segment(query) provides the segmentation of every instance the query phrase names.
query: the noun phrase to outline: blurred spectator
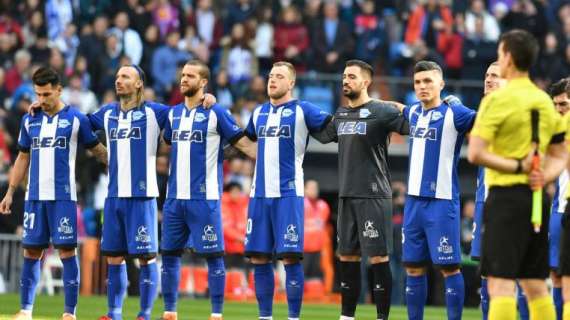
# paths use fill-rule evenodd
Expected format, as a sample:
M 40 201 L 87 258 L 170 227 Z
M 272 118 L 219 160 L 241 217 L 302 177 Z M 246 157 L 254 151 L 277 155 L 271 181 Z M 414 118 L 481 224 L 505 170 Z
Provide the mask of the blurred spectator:
M 7 91 L 5 87 L 5 71 L 4 69 L 0 67 L 0 109 L 6 109 L 7 106 L 5 105 L 6 101 L 6 99 L 10 96 Z
M 260 75 L 257 75 L 251 80 L 248 91 L 247 95 L 248 99 L 254 101 L 258 105 L 263 103 L 267 100 L 266 89 L 266 81 L 264 77 Z
M 353 52 L 353 39 L 349 27 L 344 22 L 339 20 L 338 15 L 338 6 L 335 1 L 327 0 L 323 7 L 323 19 L 318 22 L 312 32 L 312 37 L 311 46 L 313 49 L 313 63 L 317 71 L 325 73 L 337 73 L 342 71 L 346 60 L 352 56 Z
M 81 36 L 78 50 L 78 54 L 85 57 L 87 60 L 87 67 L 92 79 L 92 90 L 98 95 L 102 95 L 104 88 L 101 84 L 106 67 L 103 63 L 104 63 L 106 59 L 102 59 L 102 57 L 106 56 L 107 29 L 108 31 L 109 22 L 107 18 L 103 16 L 97 16 L 93 23 L 93 30 L 91 33 Z
M 15 42 L 14 37 L 8 34 L 4 33 L 0 33 L 0 66 L 7 68 L 12 68 L 12 59 L 14 54 L 13 51 L 15 47 Z
M 193 25 L 198 35 L 209 47 L 210 51 L 214 51 L 219 48 L 219 43 L 224 33 L 223 25 L 221 20 L 214 11 L 212 7 L 212 0 L 198 0 L 196 4 L 196 9 L 193 14 L 188 18 L 188 24 Z
M 545 82 L 545 86 L 547 86 L 552 82 L 567 76 L 570 70 L 566 69 L 565 63 L 563 58 L 560 54 L 560 51 L 558 47 L 558 41 L 554 33 L 550 32 L 546 35 L 545 41 L 545 45 L 540 55 L 536 64 L 536 76 Z
M 255 7 L 251 0 L 232 0 L 232 3 L 229 5 L 227 17 L 224 19 L 225 25 L 224 24 L 225 34 L 232 30 L 234 24 L 239 23 L 243 23 L 255 14 Z
M 473 223 L 475 208 L 475 203 L 471 198 L 463 202 L 463 207 L 461 219 L 461 242 L 462 250 L 464 254 L 469 254 L 470 250 L 470 246 L 473 236 Z
M 254 44 L 255 51 L 255 55 L 258 61 L 259 65 L 260 74 L 264 75 L 268 74 L 272 66 L 274 38 L 274 30 L 272 22 L 273 13 L 271 7 L 268 6 L 261 8 L 258 25 L 255 34 Z
M 142 4 L 140 0 L 127 0 L 125 1 L 119 1 L 118 4 L 119 6 L 118 11 L 122 11 L 126 12 L 131 23 L 131 27 L 141 35 L 145 32 L 147 26 L 151 25 L 151 15 L 144 6 L 148 2 L 144 0 Z
M 150 87 L 145 87 L 144 92 L 144 100 L 149 101 L 156 101 L 157 99 L 154 89 L 153 89 Z
M 461 70 L 463 67 L 463 35 L 457 31 L 456 27 L 445 24 L 444 31 L 440 33 L 438 38 L 437 49 L 443 57 L 445 64 L 445 74 L 446 78 L 457 79 L 461 78 Z
M 50 56 L 48 61 L 48 65 L 56 71 L 58 72 L 60 79 L 66 79 L 67 71 L 72 69 L 70 68 L 66 68 L 64 57 L 62 53 L 58 48 L 52 47 L 51 49 Z M 32 74 L 34 73 L 29 73 Z
M 158 96 L 164 97 L 172 90 L 172 86 L 176 79 L 176 73 L 178 65 L 188 60 L 193 56 L 185 50 L 179 50 L 178 45 L 180 35 L 178 31 L 170 31 L 167 36 L 165 44 L 157 49 L 154 53 L 151 65 L 151 72 L 154 82 L 154 88 Z
M 511 8 L 501 22 L 504 31 L 508 31 L 514 29 L 522 29 L 531 33 L 539 39 L 543 39 L 548 30 L 548 22 L 546 19 L 545 10 L 543 6 L 539 1 L 527 0 L 515 0 Z
M 216 77 L 214 87 L 214 94 L 217 98 L 218 104 L 230 110 L 233 106 L 234 101 L 229 85 L 228 75 L 226 69 L 220 69 L 215 76 Z
M 67 25 L 73 21 L 73 11 L 72 4 L 70 0 L 47 0 L 45 6 L 46 26 L 47 24 L 48 37 L 50 41 L 54 41 L 64 33 Z
M 356 16 L 354 23 L 356 36 L 356 48 L 355 54 L 356 58 L 367 62 L 372 65 L 383 54 L 382 50 L 385 45 L 387 40 L 385 36 L 384 25 L 382 21 L 378 15 L 376 15 L 375 2 L 371 0 L 366 0 L 361 3 L 362 13 Z
M 466 13 L 465 18 L 465 26 L 467 37 L 471 37 L 469 36 L 476 33 L 476 21 L 478 18 L 482 19 L 483 27 L 483 40 L 497 42 L 500 34 L 500 30 L 499 25 L 495 17 L 488 12 L 485 8 L 485 2 L 482 0 L 472 0 L 470 8 Z
M 47 37 L 47 32 L 44 21 L 44 18 L 41 11 L 34 11 L 29 19 L 29 23 L 23 26 L 22 31 L 24 42 L 24 47 L 29 47 L 33 45 L 37 40 L 40 34 L 45 34 Z
M 105 50 L 103 55 L 99 58 L 101 61 L 101 71 L 99 81 L 99 88 L 100 92 L 104 92 L 108 90 L 114 90 L 115 74 L 120 64 L 121 55 L 121 51 L 119 47 L 117 35 L 113 34 L 108 34 L 105 40 Z
M 402 262 L 402 231 L 404 207 L 405 200 L 407 189 L 405 183 L 401 181 L 394 181 L 392 184 L 392 194 L 393 214 L 392 218 L 393 232 L 393 242 L 394 246 L 393 251 L 390 256 L 390 263 L 393 281 L 392 292 L 392 303 L 398 305 L 404 304 L 405 290 L 405 273 Z
M 316 180 L 305 180 L 305 189 L 304 208 L 305 212 L 304 229 L 304 258 L 302 261 L 306 279 L 316 278 L 321 280 L 323 276 L 321 265 L 321 252 L 324 248 L 325 241 L 324 237 L 327 233 L 327 227 L 330 215 L 330 207 L 325 201 L 319 198 L 319 186 Z
M 233 96 L 242 96 L 246 91 L 249 81 L 258 71 L 257 61 L 251 48 L 246 34 L 244 25 L 240 23 L 235 23 L 232 28 L 231 37 L 228 45 L 224 46 L 223 50 L 221 63 L 220 67 L 227 70 L 229 83 Z
M 307 51 L 310 41 L 308 31 L 305 25 L 300 22 L 301 15 L 295 6 L 290 6 L 282 10 L 280 22 L 276 25 L 274 33 L 274 61 L 280 61 L 284 60 L 293 63 L 298 73 L 306 70 L 306 61 Z
M 156 50 L 160 44 L 160 40 L 158 27 L 154 25 L 149 25 L 145 31 L 144 36 L 143 43 L 144 43 L 142 60 L 140 65 L 142 69 L 146 71 L 151 69 L 152 62 L 152 58 Z M 153 85 L 153 81 L 152 77 L 148 77 L 148 82 L 144 85 Z
M 13 94 L 17 87 L 21 85 L 23 81 L 27 80 L 30 76 L 29 71 L 31 64 L 31 56 L 29 52 L 25 49 L 21 49 L 16 52 L 14 59 L 14 66 L 6 72 L 6 78 L 5 87 L 9 94 Z
M 24 44 L 24 39 L 22 30 L 21 26 L 9 13 L 7 9 L 2 9 L 0 13 L 0 33 L 5 33 L 11 36 L 13 42 L 15 46 L 20 47 Z
M 165 39 L 168 33 L 174 31 L 179 31 L 180 23 L 179 16 L 179 12 L 177 8 L 171 4 L 169 0 L 157 0 L 156 5 L 152 12 L 153 24 L 158 26 L 160 33 L 161 39 Z
M 239 183 L 233 182 L 228 184 L 224 188 L 224 193 L 222 194 L 221 205 L 224 239 L 226 268 L 243 270 L 245 268 L 244 251 L 244 243 L 246 231 L 247 211 L 248 203 L 249 199 L 247 195 L 243 193 L 243 189 Z
M 64 56 L 65 64 L 68 68 L 72 68 L 77 54 L 77 50 L 80 43 L 79 38 L 76 33 L 77 27 L 73 24 L 68 24 L 65 29 L 62 35 L 54 41 L 54 45 Z
M 83 86 L 82 82 L 82 78 L 80 74 L 75 73 L 70 76 L 68 86 L 64 87 L 62 91 L 61 98 L 66 104 L 72 105 L 78 108 L 78 110 L 85 114 L 95 112 L 98 108 L 98 102 L 94 93 Z
M 91 76 L 88 71 L 87 61 L 85 57 L 81 55 L 77 56 L 73 67 L 72 72 L 77 74 L 81 79 L 82 85 L 84 89 L 88 89 L 92 87 L 91 82 L 92 84 Z
M 128 56 L 133 64 L 140 64 L 143 52 L 143 46 L 142 41 L 138 33 L 134 30 L 129 28 L 129 18 L 126 12 L 119 12 L 115 17 L 114 23 L 115 25 L 110 31 L 117 37 L 118 43 L 118 51 L 124 51 L 125 56 Z
M 207 63 L 209 59 L 209 49 L 207 44 L 197 35 L 194 26 L 187 26 L 185 30 L 184 38 L 181 39 L 178 44 L 178 48 L 192 53 L 196 58 L 202 61 Z
M 36 37 L 35 41 L 33 43 L 28 49 L 31 55 L 33 63 L 44 63 L 48 60 L 50 55 L 51 55 L 51 51 L 48 45 L 47 33 L 41 31 Z
M 446 26 L 453 26 L 453 17 L 450 9 L 445 4 L 440 4 L 440 0 L 427 0 L 424 5 L 418 5 L 412 13 L 408 21 L 408 25 L 405 35 L 405 42 L 409 44 L 415 44 L 418 40 L 423 39 L 428 48 L 435 48 L 437 45 L 437 37 L 440 32 L 444 30 Z
M 320 11 L 322 4 L 322 0 L 307 0 L 303 9 L 303 20 L 308 28 L 309 30 L 313 30 L 320 19 Z

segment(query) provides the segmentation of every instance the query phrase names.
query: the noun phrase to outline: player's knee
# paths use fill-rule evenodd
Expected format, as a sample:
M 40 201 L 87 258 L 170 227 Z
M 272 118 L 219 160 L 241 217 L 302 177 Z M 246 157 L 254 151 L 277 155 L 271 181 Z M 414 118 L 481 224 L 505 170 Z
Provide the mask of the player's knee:
M 138 258 L 140 265 L 147 265 L 156 262 L 156 255 L 146 255 L 138 257 Z
M 356 255 L 340 255 L 339 257 L 340 261 L 345 262 L 357 262 L 361 261 L 361 257 Z
M 286 265 L 295 264 L 300 262 L 300 258 L 294 257 L 289 257 L 287 258 L 283 258 L 283 264 Z
M 514 280 L 498 278 L 490 277 L 492 278 L 488 278 L 488 292 L 491 297 L 502 296 L 514 296 L 515 290 L 516 285 Z
M 270 262 L 270 260 L 268 257 L 262 256 L 254 256 L 250 257 L 250 262 L 255 265 L 256 264 L 266 264 Z
M 370 264 L 375 264 L 384 263 L 389 261 L 389 256 L 372 256 L 374 257 L 369 257 L 369 260 Z
M 421 276 L 425 274 L 426 272 L 426 271 L 425 267 L 412 267 L 408 266 L 405 268 L 408 276 Z
M 39 259 L 41 258 L 43 253 L 43 249 L 37 249 L 27 248 L 25 249 L 24 250 L 24 257 L 32 259 Z
M 551 277 L 553 287 L 560 288 L 562 285 L 562 279 L 560 275 L 554 270 L 552 270 L 550 274 L 550 279 Z
M 520 284 L 528 300 L 532 300 L 549 295 L 549 291 L 545 281 L 540 279 L 527 279 L 525 280 L 520 280 Z
M 59 257 L 62 259 L 66 259 L 72 257 L 76 255 L 76 251 L 75 248 L 63 249 L 65 248 L 61 248 L 57 251 L 59 251 Z
M 460 270 L 459 265 L 455 264 L 451 265 L 440 265 L 440 271 L 444 277 L 446 277 L 454 275 L 460 273 Z
M 112 257 L 110 256 L 108 257 L 107 258 L 107 263 L 111 265 L 117 265 L 122 264 L 125 260 L 125 258 L 121 256 Z

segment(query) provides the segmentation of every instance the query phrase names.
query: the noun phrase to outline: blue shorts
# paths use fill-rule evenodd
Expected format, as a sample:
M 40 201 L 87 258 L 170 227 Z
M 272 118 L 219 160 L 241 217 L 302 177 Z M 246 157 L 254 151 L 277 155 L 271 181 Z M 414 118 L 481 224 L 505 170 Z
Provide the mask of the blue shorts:
M 34 200 L 26 200 L 24 205 L 23 238 L 22 243 L 24 248 L 34 249 L 44 249 L 49 247 L 50 239 L 55 248 L 73 248 L 77 247 L 77 207 L 75 201 L 55 200 L 56 201 Z
M 481 254 L 481 240 L 482 235 L 481 230 L 483 223 L 483 214 L 484 202 L 475 202 L 475 209 L 473 227 L 473 236 L 471 244 L 471 250 L 470 254 L 473 260 L 480 260 Z
M 459 200 L 448 200 L 411 196 L 407 196 L 404 209 L 404 220 L 402 232 L 403 240 L 403 263 L 410 265 L 423 265 L 429 258 L 435 265 L 452 265 L 461 263 L 460 233 L 460 217 Z
M 551 269 L 558 269 L 559 265 L 559 253 L 561 234 L 561 221 L 563 213 L 556 212 L 552 212 L 550 217 L 549 226 L 549 264 Z
M 158 248 L 157 206 L 155 198 L 109 198 L 105 199 L 101 247 L 101 254 L 109 256 L 123 256 L 130 255 L 135 257 L 156 255 Z
M 245 255 L 249 257 L 254 256 L 266 256 L 270 257 L 274 254 L 279 258 L 301 258 L 303 253 L 304 233 L 304 197 L 284 197 L 282 198 L 250 198 L 248 209 L 248 217 L 246 229 L 245 250 Z
M 161 250 L 161 254 L 182 255 L 184 248 L 190 248 L 198 254 L 204 256 L 223 256 L 224 250 L 224 243 L 221 212 L 220 201 L 216 200 L 190 200 L 166 199 L 163 209 Z

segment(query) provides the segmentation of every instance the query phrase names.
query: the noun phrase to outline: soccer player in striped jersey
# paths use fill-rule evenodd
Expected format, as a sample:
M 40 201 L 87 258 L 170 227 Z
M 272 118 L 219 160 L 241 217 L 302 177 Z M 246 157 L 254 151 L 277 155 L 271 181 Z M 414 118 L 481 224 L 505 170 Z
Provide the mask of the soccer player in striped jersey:
M 245 132 L 246 136 L 257 142 L 257 156 L 248 212 L 245 245 L 245 253 L 254 265 L 255 290 L 259 308 L 259 319 L 272 319 L 272 308 L 274 289 L 274 275 L 271 260 L 274 254 L 284 262 L 286 275 L 286 290 L 288 305 L 288 319 L 299 319 L 301 307 L 304 283 L 303 268 L 300 262 L 303 250 L 304 210 L 304 187 L 302 163 L 307 145 L 309 133 L 321 131 L 333 117 L 309 102 L 292 99 L 292 92 L 296 78 L 294 66 L 287 62 L 276 62 L 270 71 L 267 86 L 270 101 L 255 108 Z
M 461 262 L 460 237 L 460 218 L 459 187 L 457 171 L 460 150 L 466 133 L 471 129 L 476 112 L 460 104 L 449 104 L 442 101 L 440 94 L 444 86 L 443 74 L 440 66 L 430 61 L 419 61 L 414 68 L 414 90 L 420 102 L 403 108 L 403 115 L 410 122 L 408 196 L 405 204 L 403 230 L 403 259 L 408 277 L 406 285 L 407 306 L 409 319 L 423 319 L 423 313 L 427 295 L 427 281 L 425 263 L 429 259 L 440 268 L 445 280 L 445 291 L 448 319 L 461 319 L 464 299 L 464 282 L 459 267 Z
M 119 101 L 102 106 L 99 110 L 88 116 L 95 130 L 104 130 L 106 136 L 109 164 L 109 180 L 107 197 L 105 201 L 103 227 L 101 245 L 101 253 L 107 257 L 108 267 L 108 314 L 99 319 L 122 319 L 122 304 L 127 290 L 127 274 L 125 260 L 126 255 L 138 258 L 140 265 L 139 287 L 140 291 L 140 311 L 136 319 L 149 320 L 152 308 L 157 292 L 158 272 L 155 260 L 158 248 L 157 211 L 156 198 L 158 194 L 156 171 L 156 154 L 161 130 L 166 123 L 169 107 L 150 101 L 145 101 L 143 95 L 145 78 L 142 70 L 134 64 L 120 67 L 116 75 L 115 86 Z
M 14 192 L 27 174 L 28 178 L 24 209 L 23 233 L 24 263 L 20 280 L 21 310 L 13 319 L 22 320 L 31 319 L 36 287 L 40 279 L 40 261 L 44 249 L 48 248 L 51 239 L 53 246 L 58 249 L 63 266 L 64 302 L 64 312 L 61 319 L 68 320 L 74 319 L 79 289 L 79 271 L 75 248 L 77 247 L 77 202 L 75 175 L 75 165 L 77 148 L 79 143 L 88 149 L 103 163 L 107 163 L 105 148 L 93 133 L 88 118 L 73 107 L 66 104 L 60 100 L 61 86 L 59 77 L 53 69 L 42 67 L 34 73 L 32 79 L 34 88 L 41 110 L 33 115 L 26 114 L 22 119 L 18 143 L 19 153 L 11 172 L 8 191 L 0 204 L 0 213 L 9 214 Z
M 557 315 L 557 319 L 562 319 L 563 304 L 562 291 L 562 279 L 558 270 L 559 264 L 559 253 L 561 229 L 561 223 L 562 215 L 565 211 L 567 200 L 565 196 L 569 178 L 568 171 L 565 169 L 555 182 L 556 188 L 552 203 L 549 225 L 549 250 L 550 276 L 553 288 L 552 293 Z M 567 77 L 553 84 L 549 89 L 549 93 L 552 99 L 557 112 L 564 116 L 570 111 L 570 98 L 567 91 L 569 87 L 570 81 Z
M 170 158 L 170 172 L 166 199 L 163 210 L 161 251 L 162 255 L 162 289 L 165 305 L 165 312 L 162 318 L 166 320 L 177 320 L 176 306 L 180 272 L 181 256 L 188 243 L 192 243 L 193 249 L 197 254 L 206 258 L 208 266 L 208 281 L 212 310 L 210 320 L 221 320 L 224 299 L 225 269 L 223 257 L 224 247 L 220 205 L 220 197 L 223 183 L 222 176 L 223 145 L 228 142 L 249 156 L 255 159 L 256 145 L 248 139 L 227 110 L 221 106 L 216 104 L 206 109 L 200 104 L 210 77 L 210 70 L 204 63 L 197 60 L 191 60 L 184 65 L 179 85 L 185 101 L 173 107 L 169 112 L 163 136 L 166 143 L 171 145 Z

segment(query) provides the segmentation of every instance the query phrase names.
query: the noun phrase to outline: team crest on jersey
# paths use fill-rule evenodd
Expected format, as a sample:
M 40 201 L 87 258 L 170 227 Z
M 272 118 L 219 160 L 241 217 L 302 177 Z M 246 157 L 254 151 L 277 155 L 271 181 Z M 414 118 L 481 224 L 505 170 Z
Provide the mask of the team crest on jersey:
M 293 113 L 294 112 L 290 109 L 284 109 L 282 112 L 282 117 L 288 117 L 292 115 Z
M 204 228 L 202 238 L 203 241 L 210 242 L 216 242 L 218 239 L 217 234 L 216 236 L 215 230 L 213 225 L 206 225 Z
M 73 228 L 71 225 L 68 217 L 64 217 L 60 219 L 58 228 L 58 232 L 64 234 L 72 234 L 73 232 Z
M 442 118 L 443 118 L 443 114 L 442 113 L 438 111 L 434 111 L 431 116 L 431 121 L 436 121 Z
M 143 225 L 140 225 L 137 230 L 137 234 L 135 238 L 136 241 L 139 242 L 143 243 L 147 243 L 151 242 L 151 238 L 149 234 L 148 233 L 147 227 Z
M 452 254 L 453 252 L 453 247 L 449 244 L 449 240 L 448 237 L 444 236 L 442 236 L 439 241 L 438 252 L 445 254 Z
M 368 220 L 367 220 L 364 225 L 363 237 L 373 238 L 377 238 L 379 237 L 379 233 L 377 229 L 374 227 L 373 222 L 374 221 Z
M 202 113 L 198 113 L 198 111 L 195 115 L 194 120 L 196 122 L 204 122 L 202 121 L 206 120 L 206 116 Z
M 64 136 L 58 136 L 56 137 L 33 137 L 32 140 L 31 148 L 33 149 L 48 148 L 58 148 L 63 149 L 67 148 L 67 138 Z
M 134 111 L 132 114 L 132 119 L 136 121 L 137 120 L 139 120 L 144 117 L 144 113 L 140 111 Z
M 70 121 L 66 119 L 60 119 L 58 122 L 58 128 L 64 128 L 62 129 L 66 128 L 71 125 Z
M 286 232 L 285 236 L 284 234 L 284 239 L 293 242 L 298 242 L 299 240 L 299 236 L 296 229 L 298 228 L 293 224 L 289 224 L 287 227 Z
M 360 112 L 360 118 L 367 118 L 371 113 L 369 109 L 361 109 Z

